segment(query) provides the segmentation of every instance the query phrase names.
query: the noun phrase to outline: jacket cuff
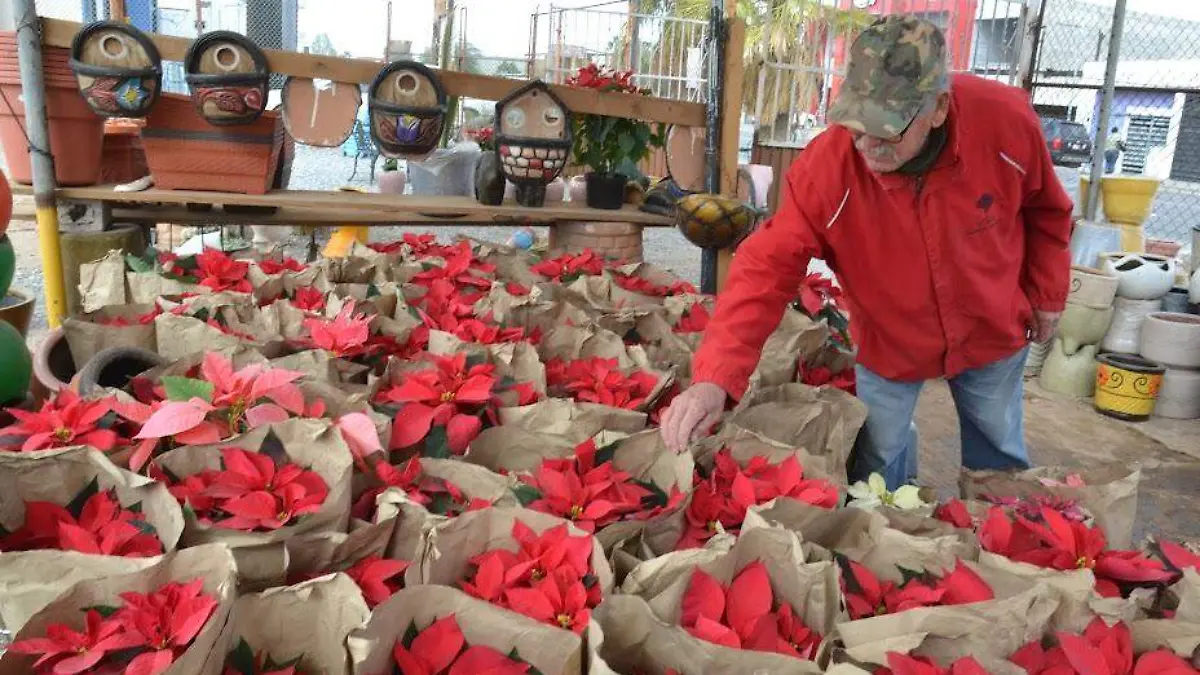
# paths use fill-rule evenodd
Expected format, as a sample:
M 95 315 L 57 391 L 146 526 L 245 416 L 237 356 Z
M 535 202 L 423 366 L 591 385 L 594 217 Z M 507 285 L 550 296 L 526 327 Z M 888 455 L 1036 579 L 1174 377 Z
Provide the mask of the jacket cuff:
M 732 401 L 740 401 L 749 386 L 749 377 L 732 371 L 718 368 L 709 370 L 702 366 L 693 372 L 693 383 L 704 382 L 715 384 L 723 389 Z

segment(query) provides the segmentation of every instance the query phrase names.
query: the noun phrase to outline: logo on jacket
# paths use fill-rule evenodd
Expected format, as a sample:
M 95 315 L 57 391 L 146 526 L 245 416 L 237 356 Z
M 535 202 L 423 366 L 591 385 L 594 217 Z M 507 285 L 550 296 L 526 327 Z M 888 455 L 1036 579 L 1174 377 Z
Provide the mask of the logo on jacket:
M 975 204 L 980 212 L 980 216 L 968 234 L 976 234 L 992 227 L 998 223 L 998 218 L 989 211 L 995 203 L 995 199 L 993 195 L 989 193 L 983 193 L 978 199 Z

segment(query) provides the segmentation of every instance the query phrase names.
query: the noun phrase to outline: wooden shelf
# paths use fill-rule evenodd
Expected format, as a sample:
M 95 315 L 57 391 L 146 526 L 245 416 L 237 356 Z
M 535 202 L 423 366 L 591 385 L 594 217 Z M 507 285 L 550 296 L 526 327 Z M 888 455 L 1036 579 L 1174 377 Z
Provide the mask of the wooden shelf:
M 522 207 L 510 201 L 498 206 L 484 205 L 469 197 L 436 197 L 338 191 L 310 191 L 278 190 L 259 195 L 198 191 L 151 189 L 139 192 L 113 192 L 112 186 L 61 187 L 56 191 L 57 198 L 103 202 L 126 207 L 114 207 L 114 219 L 132 219 L 137 212 L 139 221 L 157 218 L 162 222 L 233 222 L 272 225 L 364 223 L 376 225 L 414 223 L 456 225 L 466 223 L 510 225 L 541 224 L 563 221 L 630 222 L 652 227 L 673 227 L 673 218 L 644 212 L 630 205 L 618 210 L 593 209 L 570 203 L 539 208 Z M 187 204 L 266 207 L 280 209 L 276 214 L 252 214 L 182 209 Z M 29 186 L 13 186 L 16 194 L 31 194 Z

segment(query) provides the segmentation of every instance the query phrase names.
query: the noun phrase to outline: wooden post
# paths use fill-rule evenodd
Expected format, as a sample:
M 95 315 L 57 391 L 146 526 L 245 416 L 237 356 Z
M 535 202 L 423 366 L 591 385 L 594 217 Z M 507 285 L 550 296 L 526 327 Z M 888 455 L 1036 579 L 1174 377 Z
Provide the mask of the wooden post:
M 725 53 L 724 66 L 724 86 L 721 104 L 720 190 L 723 195 L 735 197 L 739 164 L 740 125 L 744 86 L 743 56 L 745 41 L 745 22 L 730 13 L 727 18 L 727 40 L 724 46 Z M 732 249 L 724 249 L 719 252 L 717 264 L 717 287 L 718 293 L 724 286 L 733 255 Z M 727 12 L 730 5 L 736 4 L 736 0 L 727 0 Z
M 115 21 L 122 22 L 126 20 L 126 11 L 125 0 L 108 0 L 109 14 L 110 20 Z

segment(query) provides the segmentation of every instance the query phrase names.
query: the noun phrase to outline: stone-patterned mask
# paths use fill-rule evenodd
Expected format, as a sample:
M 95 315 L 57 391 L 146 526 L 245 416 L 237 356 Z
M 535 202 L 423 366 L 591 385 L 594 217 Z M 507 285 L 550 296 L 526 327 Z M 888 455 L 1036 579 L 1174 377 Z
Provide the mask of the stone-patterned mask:
M 190 88 L 192 100 L 200 115 L 213 125 L 247 124 L 256 120 L 266 108 L 270 72 L 264 52 L 245 36 L 229 31 L 214 31 L 203 35 L 193 42 L 185 57 L 186 79 Z
M 353 131 L 361 99 L 361 91 L 358 84 L 305 78 L 288 77 L 282 90 L 283 120 L 290 136 L 300 143 L 321 147 L 337 147 L 344 143 Z
M 135 27 L 124 23 L 102 21 L 89 24 L 79 31 L 74 38 L 69 62 L 81 94 L 91 109 L 101 117 L 143 117 L 150 111 L 161 90 L 162 70 L 160 54 L 151 40 Z
M 573 137 L 570 111 L 558 97 L 552 93 L 545 83 L 536 80 L 517 89 L 496 104 L 496 144 L 504 176 L 519 186 L 526 184 L 546 185 L 560 175 L 569 158 Z
M 383 156 L 415 158 L 426 155 L 437 147 L 444 128 L 447 105 L 446 93 L 436 74 L 424 65 L 411 61 L 395 61 L 385 66 L 376 76 L 369 91 L 370 136 Z

